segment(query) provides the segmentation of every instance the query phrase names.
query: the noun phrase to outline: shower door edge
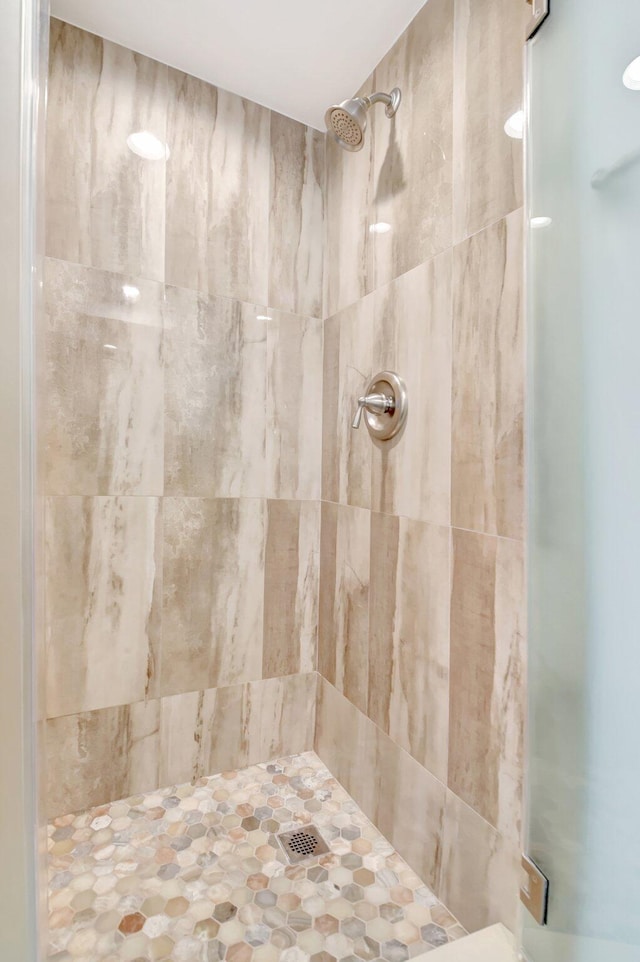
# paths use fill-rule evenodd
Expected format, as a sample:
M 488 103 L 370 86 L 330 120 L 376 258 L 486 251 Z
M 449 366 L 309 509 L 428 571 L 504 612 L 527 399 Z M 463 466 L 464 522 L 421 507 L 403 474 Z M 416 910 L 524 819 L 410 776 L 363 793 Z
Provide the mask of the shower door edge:
M 44 904 L 40 882 L 41 836 L 37 784 L 38 754 L 37 719 L 41 711 L 36 692 L 35 609 L 35 404 L 35 335 L 43 254 L 41 211 L 43 160 L 43 71 L 46 65 L 48 7 L 39 0 L 6 0 L 0 34 L 0 121 L 3 133 L 3 150 L 0 155 L 0 280 L 2 292 L 3 343 L 0 358 L 0 523 L 3 536 L 0 557 L 0 608 L 3 626 L 3 669 L 0 675 L 0 762 L 3 784 L 0 823 L 3 869 L 0 885 L 0 954 L 2 958 L 33 962 L 42 957 L 42 912 Z

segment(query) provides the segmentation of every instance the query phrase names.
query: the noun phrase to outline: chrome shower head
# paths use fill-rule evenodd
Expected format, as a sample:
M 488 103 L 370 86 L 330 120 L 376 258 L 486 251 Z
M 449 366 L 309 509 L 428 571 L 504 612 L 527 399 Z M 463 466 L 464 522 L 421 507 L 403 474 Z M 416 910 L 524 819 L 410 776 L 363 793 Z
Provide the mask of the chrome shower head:
M 375 93 L 368 97 L 354 98 L 329 108 L 324 116 L 327 129 L 337 143 L 344 149 L 350 151 L 357 151 L 362 149 L 367 125 L 367 111 L 375 103 L 384 103 L 386 116 L 391 119 L 395 114 L 401 101 L 401 92 L 399 88 L 394 88 L 390 94 L 379 92 Z
M 325 116 L 327 128 L 337 142 L 345 149 L 351 151 L 356 151 L 362 149 L 367 123 L 367 106 L 363 98 L 355 98 L 329 108 Z

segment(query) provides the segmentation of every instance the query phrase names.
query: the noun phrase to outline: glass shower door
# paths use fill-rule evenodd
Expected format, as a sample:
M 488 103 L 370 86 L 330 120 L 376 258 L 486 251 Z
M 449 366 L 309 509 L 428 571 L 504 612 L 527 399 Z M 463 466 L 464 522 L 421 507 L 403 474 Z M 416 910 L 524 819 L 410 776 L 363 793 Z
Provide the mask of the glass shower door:
M 555 0 L 549 18 L 528 47 L 529 121 L 528 125 L 529 451 L 529 853 L 550 880 L 549 925 L 539 928 L 527 915 L 523 938 L 526 957 L 533 962 L 639 962 L 640 951 L 640 88 L 640 64 L 626 70 L 640 54 L 640 3 L 636 0 Z

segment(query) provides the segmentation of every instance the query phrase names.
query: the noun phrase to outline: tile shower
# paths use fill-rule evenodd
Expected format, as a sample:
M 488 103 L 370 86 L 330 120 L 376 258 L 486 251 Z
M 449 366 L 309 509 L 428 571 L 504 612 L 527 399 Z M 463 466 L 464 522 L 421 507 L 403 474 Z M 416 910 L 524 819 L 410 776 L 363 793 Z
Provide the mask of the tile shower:
M 506 0 L 429 0 L 362 89 L 402 87 L 404 100 L 394 122 L 374 115 L 363 151 L 348 155 L 317 131 L 64 23 L 52 20 L 48 109 L 46 327 L 41 333 L 43 417 L 41 455 L 46 524 L 46 808 L 50 821 L 51 958 L 265 960 L 406 959 L 496 920 L 516 926 L 524 711 L 522 224 L 521 144 L 505 137 L 501 125 L 520 102 L 523 10 Z M 350 428 L 354 403 L 372 372 L 396 369 L 408 383 L 410 414 L 404 435 L 385 446 Z M 274 835 L 312 821 L 324 832 L 331 852 L 300 872 L 287 864 Z M 128 150 L 125 139 L 135 130 L 149 130 L 170 147 L 167 162 L 142 160 Z

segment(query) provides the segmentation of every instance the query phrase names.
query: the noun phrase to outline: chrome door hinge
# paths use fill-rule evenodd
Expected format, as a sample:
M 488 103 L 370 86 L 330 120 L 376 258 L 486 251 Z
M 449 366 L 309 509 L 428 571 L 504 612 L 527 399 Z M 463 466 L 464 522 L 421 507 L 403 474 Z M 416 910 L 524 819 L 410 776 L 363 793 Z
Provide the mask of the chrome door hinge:
M 526 0 L 532 8 L 530 19 L 528 23 L 526 36 L 529 40 L 538 29 L 549 14 L 550 8 L 550 0 Z
M 522 864 L 525 874 L 525 879 L 520 891 L 520 898 L 522 902 L 538 924 L 545 925 L 547 921 L 547 917 L 549 890 L 549 881 L 536 864 L 526 855 L 522 855 Z

